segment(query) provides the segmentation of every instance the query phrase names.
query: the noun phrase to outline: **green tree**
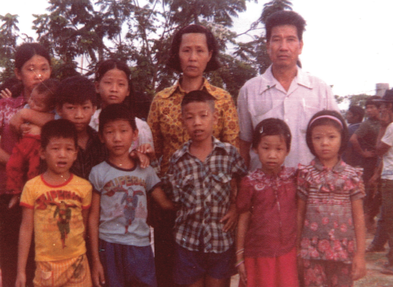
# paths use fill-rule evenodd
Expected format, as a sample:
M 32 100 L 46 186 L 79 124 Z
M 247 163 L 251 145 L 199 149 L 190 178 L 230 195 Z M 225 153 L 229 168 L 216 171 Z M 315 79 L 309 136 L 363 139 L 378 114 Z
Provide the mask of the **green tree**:
M 17 19 L 19 16 L 8 13 L 4 16 L 0 15 L 0 23 L 2 23 L 0 27 L 0 68 L 3 70 L 0 76 L 0 83 L 7 79 L 14 75 L 13 69 L 14 71 L 13 61 L 17 40 L 19 36 L 19 29 L 17 25 L 19 23 Z

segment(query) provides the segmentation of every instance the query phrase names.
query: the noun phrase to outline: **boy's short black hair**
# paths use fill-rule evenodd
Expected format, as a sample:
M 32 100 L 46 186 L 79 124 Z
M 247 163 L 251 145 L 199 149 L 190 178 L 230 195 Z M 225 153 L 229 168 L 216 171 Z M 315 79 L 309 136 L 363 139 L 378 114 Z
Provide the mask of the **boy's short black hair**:
M 88 101 L 91 101 L 92 105 L 95 106 L 97 105 L 96 93 L 94 85 L 90 80 L 85 77 L 81 76 L 75 76 L 66 79 L 61 82 L 57 90 L 56 95 L 56 103 L 58 107 L 62 107 L 65 103 L 74 104 L 79 104 L 81 105 Z
M 365 106 L 366 107 L 369 105 L 373 105 L 377 107 L 378 108 L 380 107 L 382 103 L 381 99 L 383 99 L 379 96 L 373 96 L 369 97 L 366 101 Z
M 357 122 L 362 122 L 364 117 L 365 111 L 362 107 L 353 105 L 354 106 L 350 106 L 348 110 L 349 111 L 355 116 L 359 119 L 358 120 Z
M 74 124 L 69 121 L 65 119 L 60 119 L 56 120 L 52 120 L 48 122 L 42 127 L 41 132 L 41 145 L 42 149 L 45 149 L 49 143 L 52 138 L 70 138 L 74 140 L 75 146 L 77 149 L 77 131 Z
M 291 25 L 295 26 L 297 30 L 297 34 L 299 41 L 302 41 L 302 36 L 305 29 L 306 23 L 304 19 L 297 13 L 293 11 L 278 11 L 270 15 L 266 20 L 265 26 L 266 32 L 266 39 L 269 43 L 271 36 L 272 30 L 274 27 L 286 25 Z
M 312 130 L 317 126 L 325 125 L 329 125 L 334 127 L 341 132 L 341 143 L 339 151 L 340 156 L 345 150 L 347 146 L 349 138 L 349 134 L 347 126 L 345 121 L 343 117 L 337 111 L 329 110 L 324 110 L 316 113 L 310 120 L 307 128 L 306 135 L 306 141 L 310 151 L 314 156 L 317 156 L 314 149 L 312 142 Z
M 255 127 L 253 135 L 252 148 L 257 148 L 261 140 L 264 136 L 279 135 L 284 137 L 288 153 L 290 151 L 291 143 L 291 133 L 290 129 L 286 123 L 282 120 L 277 118 L 269 118 L 264 120 L 263 120 Z
M 56 99 L 55 94 L 60 83 L 60 81 L 56 79 L 50 78 L 38 84 L 34 89 L 36 89 L 39 95 L 40 94 L 41 94 L 45 96 L 45 104 L 49 112 L 55 108 Z
M 196 90 L 190 92 L 185 95 L 181 103 L 182 114 L 183 113 L 184 107 L 188 104 L 194 102 L 202 102 L 206 103 L 211 107 L 213 112 L 215 109 L 215 99 L 212 95 L 207 92 L 203 90 Z
M 137 130 L 135 119 L 135 117 L 133 114 L 126 105 L 122 104 L 111 104 L 102 110 L 99 116 L 99 132 L 102 134 L 104 126 L 108 123 L 113 121 L 120 120 L 124 120 L 129 122 L 131 127 L 134 131 Z

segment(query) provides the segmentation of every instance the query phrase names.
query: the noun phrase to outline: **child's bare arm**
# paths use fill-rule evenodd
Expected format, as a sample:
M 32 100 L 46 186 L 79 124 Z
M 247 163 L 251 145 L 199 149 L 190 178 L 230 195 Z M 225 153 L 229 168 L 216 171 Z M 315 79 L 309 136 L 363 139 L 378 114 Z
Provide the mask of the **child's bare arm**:
M 18 253 L 17 276 L 15 286 L 18 287 L 24 287 L 26 283 L 26 274 L 25 270 L 30 247 L 32 238 L 34 221 L 34 210 L 29 208 L 23 207 L 22 222 L 20 228 L 19 238 Z
M 99 230 L 100 204 L 100 196 L 97 192 L 93 192 L 91 205 L 90 212 L 88 220 L 88 228 L 90 240 L 90 244 L 92 257 L 92 278 L 94 286 L 100 286 L 105 284 L 105 276 L 104 270 L 100 261 L 99 252 Z
M 49 121 L 54 119 L 54 115 L 51 113 L 47 113 L 39 112 L 29 109 L 23 109 L 19 111 L 11 118 L 10 123 L 10 124 L 18 133 L 19 131 L 21 126 L 25 121 L 30 122 L 41 127 L 46 123 Z
M 168 210 L 174 210 L 175 208 L 175 206 L 173 202 L 169 200 L 164 192 L 161 187 L 155 187 L 151 194 L 152 194 L 153 199 L 161 206 L 161 208 Z
M 352 214 L 355 231 L 356 241 L 356 252 L 353 260 L 352 267 L 352 279 L 357 280 L 365 276 L 366 274 L 365 251 L 365 239 L 366 233 L 364 217 L 363 206 L 363 199 L 359 199 L 352 202 Z
M 246 233 L 248 229 L 251 214 L 248 210 L 247 212 L 242 213 L 239 215 L 237 232 L 236 249 L 236 266 L 238 270 L 240 278 L 243 283 L 244 286 L 248 285 L 247 284 L 247 276 L 245 267 L 244 262 L 244 245 Z

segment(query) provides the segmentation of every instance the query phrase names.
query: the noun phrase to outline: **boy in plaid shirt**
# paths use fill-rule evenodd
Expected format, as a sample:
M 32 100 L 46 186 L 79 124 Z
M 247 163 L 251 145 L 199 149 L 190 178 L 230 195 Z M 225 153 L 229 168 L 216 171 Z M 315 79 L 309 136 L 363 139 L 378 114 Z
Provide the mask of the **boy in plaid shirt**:
M 235 203 L 237 181 L 248 172 L 243 160 L 233 145 L 221 142 L 212 136 L 213 128 L 217 123 L 218 115 L 214 108 L 214 97 L 202 90 L 197 90 L 185 95 L 181 104 L 183 125 L 191 138 L 171 157 L 169 170 L 163 179 L 163 186 L 170 197 L 178 206 L 174 229 L 174 233 L 176 244 L 174 280 L 178 284 L 192 286 L 223 286 L 226 279 L 230 277 L 234 266 L 234 238 L 233 227 L 235 226 L 237 217 Z

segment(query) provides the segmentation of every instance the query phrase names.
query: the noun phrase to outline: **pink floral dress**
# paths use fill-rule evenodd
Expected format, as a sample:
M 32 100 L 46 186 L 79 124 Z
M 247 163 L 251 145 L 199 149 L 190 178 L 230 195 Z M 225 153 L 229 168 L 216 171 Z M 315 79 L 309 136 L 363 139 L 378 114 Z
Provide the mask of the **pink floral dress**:
M 309 165 L 299 165 L 298 182 L 298 188 L 297 193 L 300 199 L 306 201 L 306 213 L 301 243 L 301 257 L 305 259 L 341 261 L 346 263 L 350 263 L 354 255 L 355 249 L 355 235 L 352 217 L 352 206 L 351 202 L 362 198 L 365 196 L 362 178 L 362 169 L 353 167 L 340 160 L 334 167 L 330 169 L 323 166 L 318 159 L 314 159 Z

